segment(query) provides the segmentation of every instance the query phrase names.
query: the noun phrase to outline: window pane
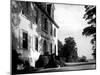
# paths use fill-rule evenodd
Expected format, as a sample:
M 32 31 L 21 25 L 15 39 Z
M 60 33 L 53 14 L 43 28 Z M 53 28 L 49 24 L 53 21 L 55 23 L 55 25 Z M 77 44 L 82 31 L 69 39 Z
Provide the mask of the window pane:
M 24 32 L 23 33 L 23 47 L 24 49 L 28 49 L 28 34 Z
M 55 55 L 56 53 L 56 44 L 55 46 Z
M 47 30 L 47 18 L 45 18 L 45 22 L 44 26 L 45 24 L 44 29 Z
M 35 48 L 38 52 L 38 38 L 36 37 L 35 44 Z
M 54 29 L 54 35 L 56 38 L 56 29 Z
M 52 53 L 52 43 L 50 44 L 51 50 L 51 55 Z
M 51 32 L 50 32 L 52 36 L 52 31 L 53 33 L 52 29 L 53 31 L 52 26 L 51 24 Z
M 47 50 L 47 44 L 46 40 L 44 40 L 43 47 L 43 51 L 46 52 Z
M 49 17 L 51 14 L 51 4 L 47 5 L 47 10 Z

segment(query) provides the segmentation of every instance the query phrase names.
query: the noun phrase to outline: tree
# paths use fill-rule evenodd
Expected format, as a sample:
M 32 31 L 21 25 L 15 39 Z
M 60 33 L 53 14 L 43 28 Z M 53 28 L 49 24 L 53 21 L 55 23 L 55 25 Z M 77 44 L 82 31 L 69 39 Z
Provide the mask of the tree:
M 64 61 L 69 62 L 70 61 L 71 62 L 70 58 L 71 59 L 75 60 L 76 58 L 73 57 L 77 56 L 77 53 L 74 52 L 77 52 L 76 44 L 73 37 L 67 37 L 69 38 L 65 38 L 65 43 L 61 51 L 62 55 L 62 57 L 65 57 L 67 59 Z
M 58 55 L 60 56 L 61 55 L 61 51 L 63 46 L 62 42 L 59 40 L 58 41 Z
M 87 13 L 85 13 L 83 18 L 86 20 L 89 25 L 88 27 L 84 28 L 82 34 L 86 36 L 92 36 L 94 38 L 91 39 L 91 43 L 93 46 L 92 50 L 93 48 L 93 54 L 91 54 L 95 57 L 93 58 L 96 59 L 96 6 L 89 5 L 85 5 L 85 12 Z
M 86 62 L 87 60 L 86 56 L 82 56 L 81 58 L 80 56 L 79 62 Z

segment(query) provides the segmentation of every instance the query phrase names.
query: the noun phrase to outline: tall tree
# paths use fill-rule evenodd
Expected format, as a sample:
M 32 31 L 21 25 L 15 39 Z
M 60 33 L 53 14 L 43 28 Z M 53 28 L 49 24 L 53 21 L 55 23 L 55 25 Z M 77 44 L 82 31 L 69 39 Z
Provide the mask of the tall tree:
M 61 55 L 61 51 L 63 47 L 63 45 L 61 41 L 59 39 L 58 42 L 58 55 L 60 56 Z
M 66 58 L 66 62 L 69 62 L 71 58 L 72 59 L 75 60 L 77 56 L 77 50 L 75 41 L 73 37 L 67 37 L 69 38 L 65 38 L 65 43 L 61 51 L 62 51 L 62 56 Z
M 86 62 L 87 60 L 86 56 L 83 56 L 79 58 L 79 62 Z
M 93 54 L 95 60 L 96 56 L 96 6 L 89 5 L 85 5 L 85 12 L 87 13 L 85 13 L 83 18 L 88 22 L 86 23 L 90 25 L 88 27 L 84 28 L 82 34 L 86 36 L 92 36 L 94 38 L 91 39 L 91 43 L 93 46 L 92 50 L 93 48 L 93 53 L 92 56 Z

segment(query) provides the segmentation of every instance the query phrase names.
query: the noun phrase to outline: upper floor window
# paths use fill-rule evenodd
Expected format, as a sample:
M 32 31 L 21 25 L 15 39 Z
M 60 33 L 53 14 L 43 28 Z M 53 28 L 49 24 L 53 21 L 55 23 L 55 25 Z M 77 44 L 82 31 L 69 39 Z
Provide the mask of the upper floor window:
M 47 23 L 47 18 L 45 18 L 44 21 L 44 28 L 47 32 L 48 28 Z
M 51 27 L 50 34 L 52 35 L 53 32 L 52 25 L 51 23 Z
M 50 17 L 51 15 L 51 4 L 48 4 L 47 7 L 47 12 Z
M 36 24 L 38 24 L 38 9 L 34 10 L 36 11 Z
M 42 20 L 43 21 L 42 24 L 42 30 L 46 32 L 47 34 L 48 30 L 48 25 L 47 18 L 45 18 L 42 16 L 43 17 Z
M 22 14 L 26 15 L 24 16 L 29 15 L 30 11 L 29 12 L 30 7 L 30 3 L 28 2 L 24 2 L 22 5 L 23 9 L 22 10 Z
M 54 35 L 56 38 L 56 29 L 54 27 Z

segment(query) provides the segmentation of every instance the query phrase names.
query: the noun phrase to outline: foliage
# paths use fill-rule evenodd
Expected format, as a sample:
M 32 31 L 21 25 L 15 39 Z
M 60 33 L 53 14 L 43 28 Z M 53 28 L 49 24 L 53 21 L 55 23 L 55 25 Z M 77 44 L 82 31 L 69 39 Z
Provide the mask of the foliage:
M 77 51 L 76 44 L 73 37 L 67 37 L 69 38 L 65 38 L 65 44 L 63 45 L 60 55 L 61 53 L 61 57 L 65 57 L 66 58 L 66 62 L 69 62 L 70 60 L 70 63 L 72 58 L 75 62 L 76 59 L 78 59 L 73 57 L 77 57 Z
M 40 55 L 39 59 L 40 60 L 36 61 L 36 66 L 37 68 L 44 67 L 49 63 L 49 57 L 47 56 Z
M 82 34 L 88 36 L 92 35 L 92 34 L 96 33 L 96 27 L 90 26 L 89 26 L 84 29 Z
M 96 6 L 86 5 L 85 6 L 85 12 L 87 13 L 85 13 L 83 18 L 86 20 L 89 25 L 88 27 L 84 28 L 82 34 L 86 36 L 92 36 L 93 38 L 91 40 L 91 44 L 94 46 L 92 47 L 96 46 Z M 93 48 L 93 54 L 91 54 L 95 57 L 93 58 L 96 58 L 96 48 Z
M 17 13 L 18 15 L 21 11 L 23 15 L 32 22 L 35 23 L 36 21 L 37 16 L 38 12 L 37 11 L 36 13 L 37 9 L 34 3 L 29 2 L 17 1 L 12 1 L 11 3 L 12 7 L 11 5 L 11 12 L 13 13 Z M 32 7 L 33 4 L 34 7 Z
M 96 21 L 96 6 L 86 5 L 85 8 L 86 9 L 85 12 L 87 13 L 85 13 L 83 18 L 86 20 L 90 20 L 88 22 L 88 24 L 93 24 L 94 23 L 95 25 Z
M 60 57 L 61 53 L 60 55 L 63 45 L 62 43 L 59 39 L 58 41 L 58 54 Z
M 86 62 L 87 60 L 86 56 L 82 56 L 79 60 L 79 62 Z

